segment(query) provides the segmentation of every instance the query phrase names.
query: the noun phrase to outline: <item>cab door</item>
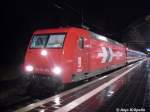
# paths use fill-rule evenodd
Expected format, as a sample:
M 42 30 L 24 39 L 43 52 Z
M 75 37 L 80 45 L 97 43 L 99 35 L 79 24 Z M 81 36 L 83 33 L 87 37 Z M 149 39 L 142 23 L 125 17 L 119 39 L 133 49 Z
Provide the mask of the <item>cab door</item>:
M 76 69 L 79 74 L 82 73 L 88 73 L 89 69 L 89 49 L 88 51 L 89 40 L 86 38 L 82 36 L 79 36 L 77 43 L 77 58 L 76 56 L 77 62 L 77 63 L 76 67 L 77 65 Z

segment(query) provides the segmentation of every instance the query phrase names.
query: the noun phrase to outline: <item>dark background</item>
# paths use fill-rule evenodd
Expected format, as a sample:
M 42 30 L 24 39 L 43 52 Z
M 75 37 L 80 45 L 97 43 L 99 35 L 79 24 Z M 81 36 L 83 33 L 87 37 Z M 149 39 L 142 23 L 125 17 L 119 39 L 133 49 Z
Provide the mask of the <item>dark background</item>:
M 79 0 L 81 1 L 73 0 L 24 0 L 26 1 L 18 0 L 6 0 L 0 3 L 1 14 L 0 21 L 0 29 L 1 33 L 0 38 L 0 46 L 1 50 L 0 55 L 0 65 L 2 69 L 8 66 L 20 66 L 23 62 L 23 60 L 28 43 L 33 31 L 37 29 L 57 27 L 66 26 L 71 26 L 80 25 L 83 21 L 85 25 L 90 27 L 94 31 L 108 36 L 113 39 L 121 42 L 127 39 L 124 34 L 130 25 L 142 18 L 150 14 L 150 4 L 149 0 L 133 1 L 134 0 L 126 1 L 128 0 L 123 1 L 123 0 L 118 1 L 112 0 L 96 0 L 98 1 L 90 0 Z

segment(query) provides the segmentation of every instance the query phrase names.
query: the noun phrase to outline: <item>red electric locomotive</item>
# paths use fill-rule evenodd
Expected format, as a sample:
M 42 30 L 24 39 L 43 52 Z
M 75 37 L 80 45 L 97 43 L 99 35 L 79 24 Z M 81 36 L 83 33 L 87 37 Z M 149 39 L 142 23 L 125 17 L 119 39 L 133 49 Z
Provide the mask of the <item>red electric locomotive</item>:
M 34 32 L 26 53 L 24 68 L 25 66 L 25 71 L 28 75 L 26 76 L 34 77 L 38 77 L 39 79 L 43 77 L 59 83 L 60 82 L 64 84 L 73 82 L 85 79 L 119 67 L 126 65 L 126 47 L 119 43 L 104 36 L 100 35 L 97 34 L 85 29 L 81 28 L 71 27 L 67 27 L 69 28 L 62 28 L 50 29 L 38 30 Z

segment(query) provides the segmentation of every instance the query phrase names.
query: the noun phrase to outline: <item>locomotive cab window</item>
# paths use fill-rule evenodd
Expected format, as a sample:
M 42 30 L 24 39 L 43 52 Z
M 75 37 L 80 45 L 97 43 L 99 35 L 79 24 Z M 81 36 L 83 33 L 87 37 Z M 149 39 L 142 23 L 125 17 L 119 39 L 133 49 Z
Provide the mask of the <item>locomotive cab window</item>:
M 33 35 L 31 43 L 30 48 L 45 48 L 43 47 L 50 48 L 62 48 L 64 43 L 65 38 L 65 34 L 44 34 L 42 35 Z
M 32 38 L 31 46 L 29 47 L 34 48 L 43 48 L 45 46 L 47 39 L 48 35 L 34 35 Z
M 80 37 L 78 41 L 78 44 L 79 48 L 83 49 L 84 47 L 84 41 L 83 37 Z
M 64 34 L 61 34 L 57 35 L 50 35 L 46 46 L 48 48 L 62 48 L 63 46 L 65 35 Z

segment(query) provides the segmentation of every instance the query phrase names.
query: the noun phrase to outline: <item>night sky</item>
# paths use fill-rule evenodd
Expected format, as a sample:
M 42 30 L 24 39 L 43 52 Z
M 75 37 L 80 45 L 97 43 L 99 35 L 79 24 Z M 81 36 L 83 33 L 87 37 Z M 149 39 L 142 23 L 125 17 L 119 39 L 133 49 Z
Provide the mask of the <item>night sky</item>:
M 106 35 L 110 35 L 110 37 L 116 40 L 120 40 L 119 36 L 127 27 L 127 26 L 131 24 L 138 19 L 145 16 L 150 14 L 150 2 L 142 0 L 139 2 L 138 0 L 134 1 L 132 0 L 128 1 L 124 0 L 124 1 L 120 0 L 119 2 L 114 0 L 103 0 L 105 1 L 99 0 L 96 1 L 92 0 L 84 0 L 86 1 L 80 0 L 81 1 L 73 0 L 38 0 L 24 0 L 26 1 L 18 0 L 6 0 L 0 3 L 1 13 L 0 22 L 1 30 L 1 34 L 0 41 L 1 51 L 0 56 L 1 66 L 13 66 L 11 65 L 17 66 L 23 63 L 24 54 L 33 31 L 37 29 L 48 28 L 73 25 L 80 25 L 82 22 L 82 16 L 84 24 L 91 27 L 93 31 L 101 33 Z

